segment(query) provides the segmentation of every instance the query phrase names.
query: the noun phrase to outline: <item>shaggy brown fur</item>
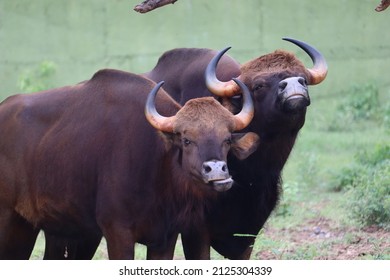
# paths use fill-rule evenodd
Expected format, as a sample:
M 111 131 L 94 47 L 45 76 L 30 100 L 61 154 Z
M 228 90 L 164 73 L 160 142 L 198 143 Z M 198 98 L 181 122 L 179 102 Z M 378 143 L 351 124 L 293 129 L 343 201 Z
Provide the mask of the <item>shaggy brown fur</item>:
M 204 97 L 206 98 L 193 99 L 188 101 L 183 107 L 176 115 L 178 120 L 180 120 L 180 123 L 175 122 L 174 127 L 174 131 L 178 131 L 182 127 L 190 127 L 202 125 L 203 129 L 196 128 L 200 131 L 207 129 L 218 127 L 228 127 L 229 131 L 233 131 L 234 127 L 234 123 L 233 116 L 231 113 L 212 97 Z M 196 124 L 193 120 L 197 120 Z M 215 124 L 220 123 L 220 126 Z
M 254 72 L 258 75 L 268 73 L 276 73 L 286 71 L 293 73 L 307 73 L 306 68 L 301 61 L 298 60 L 294 54 L 283 50 L 277 50 L 272 53 L 265 55 L 259 57 L 254 59 L 247 62 L 241 66 L 241 76 L 252 76 Z

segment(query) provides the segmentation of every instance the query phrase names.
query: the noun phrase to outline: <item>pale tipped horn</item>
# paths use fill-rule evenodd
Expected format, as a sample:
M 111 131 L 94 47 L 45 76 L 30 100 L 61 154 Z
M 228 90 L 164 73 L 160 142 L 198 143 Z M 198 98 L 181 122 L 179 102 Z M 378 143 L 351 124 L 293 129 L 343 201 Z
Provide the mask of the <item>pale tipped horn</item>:
M 216 70 L 218 63 L 221 58 L 231 47 L 228 47 L 218 52 L 209 63 L 206 69 L 205 74 L 205 80 L 207 88 L 214 94 L 218 96 L 225 97 L 230 97 L 235 95 L 239 92 L 239 88 L 235 82 L 231 81 L 223 82 L 219 80 L 216 75 Z
M 243 104 L 242 108 L 240 112 L 234 116 L 235 120 L 235 129 L 236 131 L 241 130 L 248 126 L 252 120 L 254 115 L 254 107 L 253 102 L 250 91 L 249 90 L 244 83 L 243 83 L 239 80 L 235 78 L 233 78 L 233 80 L 241 90 L 243 97 Z
M 308 44 L 298 40 L 289 38 L 284 38 L 282 39 L 290 42 L 296 45 L 302 49 L 309 55 L 313 62 L 313 67 L 311 68 L 307 68 L 307 70 L 310 74 L 310 81 L 308 81 L 309 86 L 310 85 L 315 85 L 321 83 L 326 77 L 328 71 L 328 67 L 325 59 L 321 53 L 316 49 Z
M 145 109 L 145 115 L 150 124 L 157 129 L 164 132 L 173 132 L 173 124 L 176 117 L 175 116 L 169 117 L 165 117 L 159 114 L 156 109 L 155 103 L 155 99 L 158 91 L 164 83 L 164 81 L 162 81 L 156 85 L 149 94 L 146 102 Z

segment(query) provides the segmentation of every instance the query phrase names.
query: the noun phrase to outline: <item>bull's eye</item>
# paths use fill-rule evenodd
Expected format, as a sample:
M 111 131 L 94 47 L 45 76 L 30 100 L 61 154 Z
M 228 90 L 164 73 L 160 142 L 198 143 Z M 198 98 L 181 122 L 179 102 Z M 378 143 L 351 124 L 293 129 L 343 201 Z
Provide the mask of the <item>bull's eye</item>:
M 265 87 L 266 89 L 267 85 L 265 82 L 259 82 L 255 84 L 253 88 L 253 92 L 254 91 L 264 90 Z
M 253 90 L 256 91 L 261 89 L 265 86 L 262 84 L 258 84 L 256 85 L 255 85 Z
M 227 138 L 225 141 L 225 142 L 227 145 L 231 145 L 232 143 L 232 142 L 231 138 Z
M 182 139 L 184 146 L 187 146 L 191 144 L 192 143 L 189 139 L 185 138 Z

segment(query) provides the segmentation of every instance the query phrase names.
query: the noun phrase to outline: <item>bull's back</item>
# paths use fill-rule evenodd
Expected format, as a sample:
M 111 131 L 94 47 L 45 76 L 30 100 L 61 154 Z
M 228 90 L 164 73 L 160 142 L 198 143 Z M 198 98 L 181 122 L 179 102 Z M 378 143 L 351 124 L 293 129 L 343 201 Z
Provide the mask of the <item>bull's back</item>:
M 156 132 L 147 122 L 144 115 L 144 106 L 148 93 L 154 84 L 150 81 L 128 73 L 110 70 L 97 72 L 92 79 L 79 85 L 28 95 L 15 96 L 5 101 L 0 107 L 0 133 L 7 136 L 0 138 L 0 167 L 2 171 L 0 177 L 0 200 L 6 201 L 8 205 L 13 205 L 20 214 L 30 221 L 39 225 L 44 224 L 55 227 L 56 220 L 68 221 L 72 224 L 82 224 L 86 221 L 94 221 L 96 198 L 102 177 L 115 177 L 117 170 L 130 169 L 129 157 L 140 161 L 142 147 L 132 147 L 130 139 L 139 133 L 143 139 L 153 138 Z M 176 108 L 174 103 L 170 103 L 171 107 L 163 108 L 166 112 Z
M 143 74 L 147 77 L 156 82 L 165 80 L 164 88 L 176 101 L 183 105 L 189 100 L 194 98 L 212 95 L 206 87 L 204 75 L 207 65 L 217 52 L 211 49 L 195 48 L 178 48 L 166 52 L 160 57 L 155 67 L 150 72 Z M 217 67 L 217 77 L 222 81 L 227 81 L 234 77 L 240 76 L 240 64 L 226 54 L 222 58 Z
M 59 102 L 45 104 L 41 100 L 51 99 L 52 91 L 27 95 L 19 94 L 8 98 L 0 104 L 0 171 L 0 184 L 1 192 L 0 200 L 7 205 L 11 205 L 17 202 L 17 196 L 23 196 L 27 195 L 28 173 L 34 151 L 41 140 L 49 129 L 59 118 L 60 112 L 56 112 L 52 105 Z

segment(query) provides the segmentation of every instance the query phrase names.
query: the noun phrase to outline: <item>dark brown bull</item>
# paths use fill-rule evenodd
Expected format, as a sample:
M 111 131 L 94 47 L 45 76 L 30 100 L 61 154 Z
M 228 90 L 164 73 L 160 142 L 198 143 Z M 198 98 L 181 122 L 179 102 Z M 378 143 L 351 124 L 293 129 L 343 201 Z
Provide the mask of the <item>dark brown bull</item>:
M 306 108 L 310 103 L 307 85 L 317 85 L 325 79 L 327 72 L 327 66 L 324 58 L 317 50 L 305 43 L 292 39 L 285 39 L 301 47 L 312 59 L 314 64 L 313 68 L 307 68 L 291 53 L 279 50 L 252 60 L 240 66 L 236 61 L 229 57 L 223 56 L 223 51 L 216 56 L 215 51 L 203 49 L 178 49 L 170 51 L 162 56 L 154 69 L 145 75 L 154 80 L 163 79 L 168 82 L 166 89 L 177 101 L 182 102 L 198 96 L 205 96 L 210 94 L 204 84 L 215 94 L 225 96 L 233 96 L 241 92 L 229 79 L 236 77 L 247 85 L 253 96 L 256 115 L 246 130 L 257 133 L 262 141 L 262 147 L 244 161 L 238 161 L 236 157 L 229 156 L 228 165 L 235 182 L 231 190 L 213 204 L 207 215 L 207 224 L 195 226 L 181 234 L 186 258 L 190 259 L 207 258 L 209 254 L 209 243 L 218 252 L 227 258 L 236 259 L 249 259 L 255 238 L 276 205 L 280 196 L 281 172 L 292 149 L 298 133 L 305 121 Z M 240 98 L 232 97 L 230 103 L 236 111 L 241 105 Z M 206 79 L 201 75 L 207 66 Z M 207 61 L 213 56 L 215 57 L 209 65 Z M 222 55 L 222 58 L 215 71 L 216 66 Z
M 161 56 L 153 70 L 143 75 L 155 81 L 171 81 L 171 84 L 165 83 L 164 88 L 175 100 L 181 104 L 185 104 L 189 100 L 195 98 L 212 95 L 205 85 L 205 70 L 210 61 L 217 55 L 217 51 L 207 49 L 185 48 L 179 48 L 168 51 Z M 223 55 L 220 60 L 217 67 L 217 75 L 220 80 L 226 81 L 230 81 L 232 77 L 236 77 L 240 75 L 240 64 L 227 55 Z M 159 78 L 164 77 L 164 79 Z
M 275 207 L 280 196 L 281 172 L 292 149 L 298 133 L 305 121 L 306 108 L 310 103 L 308 92 L 308 85 L 314 85 L 323 81 L 327 72 L 327 66 L 324 58 L 317 50 L 305 43 L 291 39 L 286 39 L 302 48 L 313 59 L 314 66 L 308 69 L 291 53 L 281 50 L 265 55 L 241 65 L 230 57 L 209 49 L 174 49 L 162 55 L 154 69 L 144 75 L 155 81 L 166 80 L 164 88 L 174 99 L 182 104 L 193 98 L 212 95 L 206 85 L 217 94 L 231 96 L 239 93 L 238 88 L 230 80 L 236 76 L 247 85 L 252 93 L 256 115 L 246 130 L 256 132 L 262 140 L 262 147 L 246 160 L 240 161 L 234 156 L 229 156 L 228 165 L 235 182 L 231 190 L 217 200 L 208 211 L 206 224 L 197 223 L 189 230 L 182 232 L 182 238 L 186 259 L 209 258 L 210 244 L 219 253 L 228 258 L 235 259 L 248 259 L 256 236 Z M 239 95 L 229 99 L 229 106 L 235 111 L 240 110 L 242 102 Z M 61 250 L 49 250 L 56 247 L 50 245 L 47 249 L 57 256 L 63 251 L 64 243 Z M 207 79 L 203 73 L 207 66 L 208 70 Z M 81 248 L 79 255 L 88 250 Z M 220 80 L 229 81 L 221 84 Z
M 233 115 L 212 98 L 193 99 L 181 108 L 168 94 L 161 90 L 157 93 L 161 85 L 136 75 L 114 70 L 103 70 L 96 73 L 91 80 L 75 85 L 27 95 L 18 95 L 7 98 L 0 106 L 0 259 L 25 259 L 29 257 L 39 230 L 44 230 L 47 235 L 69 244 L 79 245 L 84 258 L 91 258 L 102 236 L 106 239 L 110 259 L 130 259 L 134 257 L 134 244 L 139 241 L 148 247 L 147 258 L 152 259 L 172 258 L 178 231 L 186 228 L 190 221 L 202 221 L 205 207 L 210 206 L 219 192 L 229 189 L 233 183 L 226 166 L 226 159 L 229 149 L 238 156 L 245 158 L 257 147 L 258 137 L 253 133 L 242 134 L 238 138 L 231 132 L 243 129 L 250 121 L 253 115 L 252 101 L 247 90 L 244 109 L 238 115 Z

